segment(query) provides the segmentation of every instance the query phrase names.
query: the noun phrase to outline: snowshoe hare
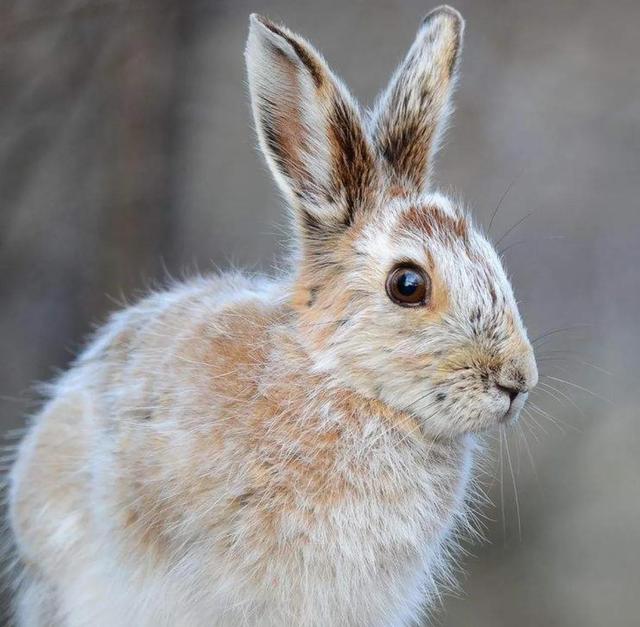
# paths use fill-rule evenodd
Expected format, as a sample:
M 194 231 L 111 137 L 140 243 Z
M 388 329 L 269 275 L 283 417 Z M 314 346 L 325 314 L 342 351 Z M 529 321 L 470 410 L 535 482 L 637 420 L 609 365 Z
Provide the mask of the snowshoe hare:
M 416 624 L 433 605 L 439 584 L 446 576 L 452 539 L 464 520 L 476 433 L 516 418 L 537 378 L 536 363 L 508 280 L 494 249 L 455 202 L 429 189 L 429 174 L 455 80 L 463 31 L 462 17 L 452 8 L 441 7 L 427 15 L 407 56 L 372 111 L 362 111 L 316 51 L 303 38 L 257 15 L 251 17 L 246 56 L 252 105 L 260 147 L 291 210 L 295 243 L 289 273 L 273 281 L 231 273 L 186 282 L 113 315 L 70 369 L 51 388 L 51 396 L 23 440 L 10 480 L 10 520 L 24 574 L 15 609 L 19 626 L 94 627 L 209 627 L 217 625 L 379 626 Z

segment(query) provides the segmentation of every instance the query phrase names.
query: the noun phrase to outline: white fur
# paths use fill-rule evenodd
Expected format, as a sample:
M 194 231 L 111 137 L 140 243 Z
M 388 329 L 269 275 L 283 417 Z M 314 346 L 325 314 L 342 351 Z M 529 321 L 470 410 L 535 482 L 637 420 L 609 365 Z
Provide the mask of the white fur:
M 533 357 L 508 279 L 493 248 L 452 201 L 422 185 L 447 108 L 462 30 L 461 17 L 444 7 L 429 15 L 408 55 L 367 127 L 349 94 L 306 41 L 284 29 L 253 16 L 246 54 L 259 143 L 296 217 L 297 251 L 291 272 L 272 281 L 234 273 L 178 284 L 112 316 L 66 374 L 51 386 L 50 397 L 21 444 L 11 476 L 10 517 L 25 581 L 16 602 L 19 627 L 202 627 L 248 625 L 351 626 L 399 626 L 419 623 L 436 604 L 441 590 L 453 585 L 457 537 L 472 532 L 468 509 L 477 433 L 516 416 L 502 387 L 532 388 L 538 378 Z M 410 262 L 431 274 L 434 299 L 418 308 L 400 307 L 385 291 L 385 279 L 396 264 Z M 427 115 L 414 145 L 398 145 L 396 132 Z M 435 93 L 431 101 L 418 96 L 425 88 Z

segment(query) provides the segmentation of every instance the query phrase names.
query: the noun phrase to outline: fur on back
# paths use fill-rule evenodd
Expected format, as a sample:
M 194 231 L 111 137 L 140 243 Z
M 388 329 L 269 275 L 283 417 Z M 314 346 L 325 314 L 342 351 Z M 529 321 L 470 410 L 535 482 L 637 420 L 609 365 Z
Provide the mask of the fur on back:
M 294 248 L 290 272 L 274 280 L 229 273 L 173 286 L 113 315 L 75 362 L 51 387 L 51 395 L 23 441 L 10 479 L 10 520 L 26 579 L 17 601 L 17 621 L 23 627 L 275 625 L 387 626 L 417 624 L 436 602 L 439 586 L 451 584 L 452 553 L 458 533 L 468 527 L 467 506 L 476 434 L 515 415 L 503 390 L 517 388 L 524 396 L 537 380 L 533 355 L 508 281 L 494 249 L 457 204 L 428 188 L 428 176 L 438 137 L 446 120 L 464 22 L 454 10 L 443 6 L 427 16 L 406 58 L 372 112 L 364 114 L 320 56 L 304 39 L 258 16 L 252 16 L 247 51 L 249 81 L 259 143 L 293 214 Z M 423 308 L 400 307 L 385 292 L 385 277 L 400 263 L 422 268 L 429 275 L 430 298 Z

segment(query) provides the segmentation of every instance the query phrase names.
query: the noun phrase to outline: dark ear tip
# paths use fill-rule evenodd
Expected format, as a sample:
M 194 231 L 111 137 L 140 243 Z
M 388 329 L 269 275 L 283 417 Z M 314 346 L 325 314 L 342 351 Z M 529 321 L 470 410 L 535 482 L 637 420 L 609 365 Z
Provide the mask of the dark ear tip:
M 281 31 L 273 22 L 264 16 L 257 13 L 250 13 L 249 19 L 250 27 L 265 28 L 270 31 L 276 34 L 281 35 Z
M 464 19 L 459 11 L 452 7 L 447 5 L 441 5 L 428 13 L 423 20 L 422 26 L 428 25 L 438 19 L 442 19 L 450 21 L 455 25 L 454 27 L 457 31 L 461 31 L 464 27 Z

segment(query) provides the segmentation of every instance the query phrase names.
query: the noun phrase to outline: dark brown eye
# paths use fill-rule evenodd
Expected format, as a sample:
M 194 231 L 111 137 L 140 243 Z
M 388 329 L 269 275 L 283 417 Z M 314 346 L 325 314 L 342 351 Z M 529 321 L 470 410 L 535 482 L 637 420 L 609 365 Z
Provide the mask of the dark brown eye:
M 429 277 L 422 269 L 412 265 L 403 265 L 395 268 L 389 273 L 386 283 L 386 290 L 390 299 L 399 305 L 409 307 L 421 306 L 426 304 L 430 295 L 430 290 L 431 286 Z

